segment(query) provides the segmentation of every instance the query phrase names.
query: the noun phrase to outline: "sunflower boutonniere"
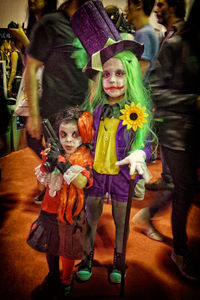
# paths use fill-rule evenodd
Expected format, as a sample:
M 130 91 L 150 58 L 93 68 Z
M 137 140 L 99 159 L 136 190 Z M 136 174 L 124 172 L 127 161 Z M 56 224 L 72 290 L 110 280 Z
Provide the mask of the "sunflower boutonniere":
M 122 125 L 127 125 L 127 128 L 128 130 L 132 128 L 135 132 L 139 126 L 140 129 L 141 128 L 143 127 L 143 123 L 145 123 L 147 122 L 146 118 L 148 115 L 149 114 L 145 113 L 146 107 L 140 107 L 142 106 L 138 103 L 136 106 L 133 101 L 130 105 L 125 104 L 125 109 L 120 110 L 120 111 L 122 114 L 120 117 L 121 120 L 123 120 Z

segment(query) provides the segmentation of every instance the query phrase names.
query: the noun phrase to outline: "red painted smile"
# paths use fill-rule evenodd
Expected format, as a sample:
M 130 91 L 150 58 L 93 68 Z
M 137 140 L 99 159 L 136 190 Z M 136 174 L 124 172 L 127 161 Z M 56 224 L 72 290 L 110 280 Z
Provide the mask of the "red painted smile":
M 103 88 L 107 91 L 108 90 L 120 90 L 124 89 L 124 86 L 120 86 L 122 87 L 113 87 Z

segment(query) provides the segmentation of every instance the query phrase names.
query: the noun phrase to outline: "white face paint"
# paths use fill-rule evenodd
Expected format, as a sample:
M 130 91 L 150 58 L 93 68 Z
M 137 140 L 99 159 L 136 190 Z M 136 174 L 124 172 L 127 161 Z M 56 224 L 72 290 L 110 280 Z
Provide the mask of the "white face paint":
M 63 122 L 61 123 L 59 129 L 59 136 L 60 142 L 62 146 L 65 151 L 66 155 L 68 156 L 74 153 L 77 148 L 82 144 L 82 139 L 80 135 L 76 121 L 72 121 L 67 123 Z
M 120 59 L 116 58 L 112 58 L 110 59 L 104 63 L 103 68 L 103 88 L 109 97 L 108 100 L 110 99 L 111 101 L 116 100 L 115 102 L 122 100 L 125 92 L 126 79 L 126 75 L 123 64 L 122 63 Z M 114 99 L 111 99 L 109 98 L 113 98 Z

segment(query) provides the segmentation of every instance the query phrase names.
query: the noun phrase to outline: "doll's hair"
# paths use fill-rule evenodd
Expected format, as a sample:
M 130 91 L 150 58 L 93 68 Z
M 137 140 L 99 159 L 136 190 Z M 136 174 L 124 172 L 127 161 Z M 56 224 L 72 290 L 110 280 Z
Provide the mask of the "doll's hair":
M 87 144 L 91 143 L 91 142 L 93 135 L 93 119 L 92 114 L 87 111 L 83 111 L 77 106 L 75 107 L 69 107 L 61 111 L 57 114 L 55 122 L 54 127 L 58 136 L 59 136 L 59 127 L 62 122 L 66 123 L 73 122 L 77 122 L 78 128 L 82 139 L 82 143 L 87 145 Z
M 152 133 L 152 135 L 156 138 L 154 133 L 152 131 L 151 127 L 152 121 L 151 117 L 152 113 L 151 114 L 152 107 L 150 95 L 149 91 L 144 87 L 142 76 L 140 68 L 139 63 L 135 55 L 130 51 L 124 51 L 114 56 L 122 61 L 126 74 L 126 89 L 124 97 L 125 103 L 129 105 L 133 102 L 136 104 L 140 103 L 142 107 L 146 106 L 146 112 L 150 115 L 146 118 L 148 123 L 144 123 L 142 128 L 138 128 L 134 141 L 131 141 L 131 146 L 128 147 L 131 151 L 143 148 L 145 144 L 148 133 Z M 103 89 L 102 78 L 102 72 L 99 72 L 99 76 L 97 80 L 94 84 L 91 90 L 90 99 L 85 101 L 83 107 L 88 110 L 92 112 L 98 106 L 104 102 L 103 100 L 108 97 Z

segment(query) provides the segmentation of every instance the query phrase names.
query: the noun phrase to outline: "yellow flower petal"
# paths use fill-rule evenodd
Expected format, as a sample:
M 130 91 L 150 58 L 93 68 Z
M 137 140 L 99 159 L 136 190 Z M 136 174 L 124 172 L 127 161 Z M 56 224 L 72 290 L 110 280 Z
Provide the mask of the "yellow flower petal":
M 125 109 L 120 110 L 120 111 L 122 114 L 122 116 L 120 116 L 120 119 L 123 120 L 122 125 L 127 125 L 127 126 L 128 131 L 131 127 L 135 132 L 138 128 L 142 128 L 144 123 L 147 123 L 147 120 L 144 118 L 148 116 L 148 114 L 144 112 L 146 109 L 146 107 L 141 107 L 141 105 L 139 102 L 136 106 L 134 102 L 133 102 L 129 105 L 125 104 Z

